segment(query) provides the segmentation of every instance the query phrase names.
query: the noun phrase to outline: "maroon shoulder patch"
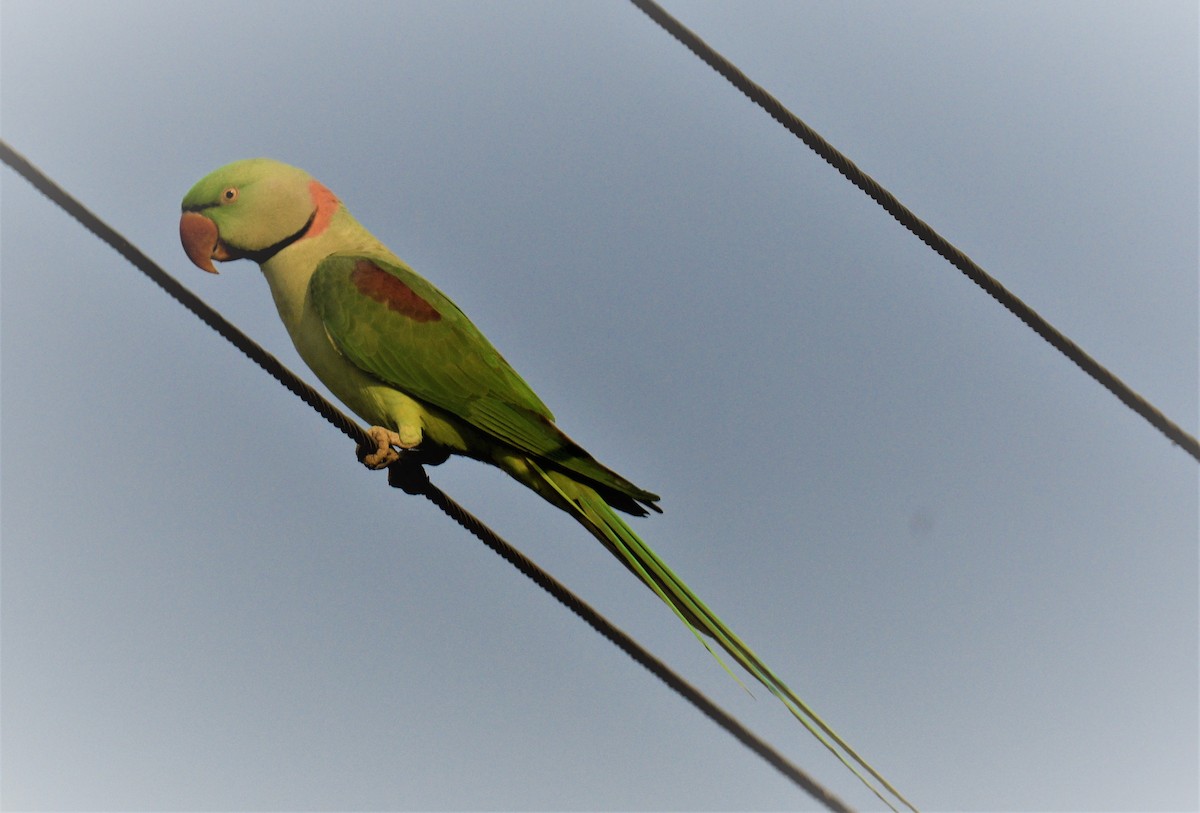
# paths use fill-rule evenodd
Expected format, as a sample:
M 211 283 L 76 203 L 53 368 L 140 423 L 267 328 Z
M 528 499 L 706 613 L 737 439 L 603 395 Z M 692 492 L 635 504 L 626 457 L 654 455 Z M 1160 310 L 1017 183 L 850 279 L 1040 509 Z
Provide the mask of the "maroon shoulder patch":
M 360 292 L 372 299 L 385 305 L 390 309 L 418 322 L 439 321 L 442 315 L 429 303 L 417 294 L 401 280 L 367 260 L 356 260 L 354 268 L 350 275 L 350 280 Z

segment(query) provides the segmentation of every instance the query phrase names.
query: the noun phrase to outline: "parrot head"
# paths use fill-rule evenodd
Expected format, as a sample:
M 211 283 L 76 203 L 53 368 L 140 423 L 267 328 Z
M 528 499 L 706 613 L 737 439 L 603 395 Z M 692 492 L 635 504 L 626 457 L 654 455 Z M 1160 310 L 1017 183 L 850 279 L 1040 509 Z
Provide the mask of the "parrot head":
M 270 159 L 260 158 L 234 162 L 214 171 L 195 184 L 182 201 L 180 236 L 185 253 L 196 266 L 211 273 L 217 273 L 212 260 L 225 261 L 246 258 L 262 263 L 287 245 L 310 234 L 318 224 L 323 229 L 339 203 L 332 193 L 302 170 Z

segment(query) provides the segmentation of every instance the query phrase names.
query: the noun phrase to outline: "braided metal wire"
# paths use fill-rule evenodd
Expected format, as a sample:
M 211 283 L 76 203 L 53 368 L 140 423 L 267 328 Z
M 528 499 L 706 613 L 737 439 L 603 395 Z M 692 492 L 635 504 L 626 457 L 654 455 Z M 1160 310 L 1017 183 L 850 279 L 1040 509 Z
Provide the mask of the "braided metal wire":
M 1200 462 L 1200 442 L 1167 417 L 1147 400 L 1092 357 L 899 201 L 895 196 L 862 170 L 774 97 L 652 0 L 630 0 L 633 4 L 783 126 L 851 182 L 878 203 L 902 225 L 954 266 L 1045 340 L 1196 460 Z
M 402 458 L 388 468 L 388 485 L 423 496 L 629 656 L 829 810 L 841 813 L 852 809 L 731 716 L 612 623 L 433 484 L 428 477 L 417 452 Z M 276 359 L 51 180 L 5 142 L 0 139 L 0 159 L 99 238 L 112 247 L 168 293 L 359 445 L 375 447 L 367 432 Z

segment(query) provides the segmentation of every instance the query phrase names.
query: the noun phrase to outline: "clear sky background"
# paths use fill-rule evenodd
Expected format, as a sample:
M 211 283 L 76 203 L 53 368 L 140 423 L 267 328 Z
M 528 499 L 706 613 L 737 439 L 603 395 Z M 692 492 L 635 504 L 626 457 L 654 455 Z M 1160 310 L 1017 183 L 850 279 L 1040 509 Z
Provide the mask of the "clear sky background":
M 338 194 L 364 224 L 459 303 L 556 412 L 562 427 L 609 465 L 663 496 L 666 514 L 633 525 L 804 698 L 918 805 L 933 810 L 1176 810 L 1197 809 L 1197 464 L 1010 316 L 631 6 L 624 3 L 70 3 L 5 1 L 0 9 L 0 135 L 295 370 L 303 374 L 256 267 L 244 261 L 211 278 L 188 264 L 177 242 L 178 201 L 198 178 L 228 161 L 265 154 L 306 168 Z M 2 172 L 2 803 L 9 810 L 807 809 L 813 802 L 420 499 L 392 490 L 356 462 L 349 442 L 6 168 Z M 1194 3 L 1004 3 L 666 3 L 669 8 L 1014 291 L 1192 433 L 1197 432 L 1197 11 Z M 566 517 L 483 464 L 456 460 L 432 471 L 435 481 L 852 805 L 874 801 L 769 695 L 744 693 L 657 599 Z

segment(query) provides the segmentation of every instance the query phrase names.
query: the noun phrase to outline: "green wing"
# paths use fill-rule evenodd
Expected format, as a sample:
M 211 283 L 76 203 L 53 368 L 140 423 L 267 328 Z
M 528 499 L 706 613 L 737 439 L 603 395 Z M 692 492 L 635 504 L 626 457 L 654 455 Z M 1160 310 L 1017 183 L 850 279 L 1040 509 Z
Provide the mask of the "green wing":
M 640 502 L 653 503 L 658 497 L 637 487 L 600 464 L 554 426 L 552 413 L 486 338 L 444 294 L 405 265 L 371 257 L 335 253 L 320 263 L 309 284 L 310 297 L 336 346 L 354 364 L 389 385 L 452 414 L 514 448 L 586 478 L 607 491 L 611 490 Z

